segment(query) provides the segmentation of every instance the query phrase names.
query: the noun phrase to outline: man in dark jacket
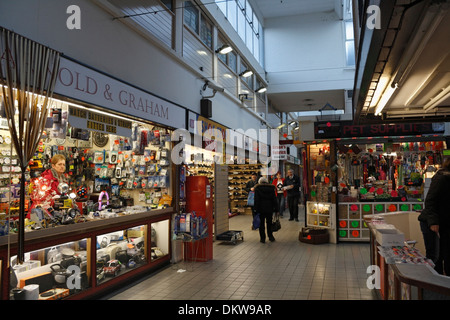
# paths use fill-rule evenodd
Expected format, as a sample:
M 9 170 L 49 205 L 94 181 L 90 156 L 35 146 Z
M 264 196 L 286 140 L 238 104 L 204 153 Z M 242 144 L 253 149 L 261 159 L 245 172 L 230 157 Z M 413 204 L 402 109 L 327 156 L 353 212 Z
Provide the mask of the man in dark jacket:
M 444 270 L 447 276 L 450 276 L 450 158 L 444 162 L 442 169 L 433 176 L 429 190 L 425 200 L 425 208 L 419 216 L 420 225 L 423 234 L 427 258 L 431 259 L 435 264 L 435 270 L 442 275 Z
M 287 199 L 290 215 L 289 221 L 296 220 L 294 221 L 299 221 L 298 216 L 298 204 L 300 196 L 300 192 L 299 189 L 300 185 L 300 181 L 299 177 L 295 175 L 292 169 L 288 169 L 288 174 L 284 181 L 285 190 L 287 190 Z
M 275 241 L 272 231 L 272 217 L 275 212 L 278 214 L 278 203 L 276 195 L 276 190 L 274 185 L 268 183 L 267 178 L 263 177 L 259 179 L 258 183 L 255 187 L 255 209 L 256 213 L 260 214 L 260 225 L 259 229 L 260 237 L 260 242 L 265 243 L 266 234 L 265 233 L 265 226 L 264 222 L 266 222 L 267 228 L 267 236 L 271 242 Z

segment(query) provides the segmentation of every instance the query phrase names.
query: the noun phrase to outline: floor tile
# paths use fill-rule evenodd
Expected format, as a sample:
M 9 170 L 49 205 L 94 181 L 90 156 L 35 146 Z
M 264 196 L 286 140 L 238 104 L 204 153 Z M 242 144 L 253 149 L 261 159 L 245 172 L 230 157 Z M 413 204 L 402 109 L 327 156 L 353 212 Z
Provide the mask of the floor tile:
M 151 276 L 142 279 L 104 298 L 114 300 L 224 300 L 344 300 L 377 299 L 376 295 L 366 287 L 366 268 L 370 263 L 369 243 L 347 243 L 314 245 L 298 242 L 298 234 L 304 222 L 289 221 L 286 217 L 281 219 L 282 229 L 274 234 L 277 241 L 263 244 L 259 243 L 259 232 L 250 230 L 251 216 L 241 215 L 229 219 L 230 230 L 244 230 L 244 241 L 235 245 L 214 242 L 212 261 L 205 262 L 173 264 Z M 181 268 L 186 268 L 184 273 L 177 272 Z

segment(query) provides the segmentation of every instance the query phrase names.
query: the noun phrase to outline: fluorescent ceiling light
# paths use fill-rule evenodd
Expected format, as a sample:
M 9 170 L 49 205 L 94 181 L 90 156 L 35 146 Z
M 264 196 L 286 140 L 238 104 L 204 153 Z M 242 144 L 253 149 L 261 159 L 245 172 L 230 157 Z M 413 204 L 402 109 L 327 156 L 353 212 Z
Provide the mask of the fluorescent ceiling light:
M 450 85 L 445 88 L 441 89 L 443 90 L 433 98 L 426 104 L 425 103 L 424 110 L 427 112 L 433 109 L 440 103 L 450 97 Z
M 386 88 L 377 105 L 374 112 L 375 116 L 380 115 L 383 110 L 397 88 L 397 84 L 391 84 Z
M 267 88 L 265 87 L 261 87 L 257 89 L 256 92 L 258 93 L 262 93 L 267 91 Z

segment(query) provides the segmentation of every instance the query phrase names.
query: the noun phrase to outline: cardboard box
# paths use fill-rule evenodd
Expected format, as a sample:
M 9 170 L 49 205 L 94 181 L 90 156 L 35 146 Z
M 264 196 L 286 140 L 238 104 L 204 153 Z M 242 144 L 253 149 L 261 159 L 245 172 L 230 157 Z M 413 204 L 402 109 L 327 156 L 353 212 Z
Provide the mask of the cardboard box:
M 376 239 L 380 246 L 404 246 L 405 236 L 403 233 L 396 229 L 377 229 L 376 232 Z

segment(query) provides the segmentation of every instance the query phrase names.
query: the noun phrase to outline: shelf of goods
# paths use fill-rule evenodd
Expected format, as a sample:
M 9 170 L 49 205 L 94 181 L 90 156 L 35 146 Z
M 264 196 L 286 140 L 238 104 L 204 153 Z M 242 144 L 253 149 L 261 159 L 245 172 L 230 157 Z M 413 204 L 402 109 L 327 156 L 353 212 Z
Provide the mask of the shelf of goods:
M 339 241 L 370 241 L 370 234 L 367 223 L 364 220 L 364 215 L 398 212 L 419 211 L 423 209 L 423 202 L 354 202 L 342 203 L 340 202 L 338 206 L 338 235 Z
M 230 217 L 239 214 L 251 214 L 251 209 L 247 205 L 248 192 L 245 189 L 247 183 L 251 178 L 252 173 L 257 173 L 258 175 L 263 165 L 261 164 L 246 164 L 244 165 L 229 165 L 228 168 L 229 175 L 228 178 L 228 193 L 230 205 Z

